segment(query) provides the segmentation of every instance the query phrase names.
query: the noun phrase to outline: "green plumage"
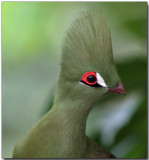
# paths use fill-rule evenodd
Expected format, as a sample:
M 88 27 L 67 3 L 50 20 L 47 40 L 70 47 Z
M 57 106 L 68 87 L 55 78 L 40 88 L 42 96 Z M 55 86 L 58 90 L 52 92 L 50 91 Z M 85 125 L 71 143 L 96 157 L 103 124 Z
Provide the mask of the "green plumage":
M 118 79 L 117 74 L 115 71 L 112 49 L 111 36 L 110 29 L 108 25 L 106 20 L 101 13 L 82 12 L 79 17 L 79 18 L 74 21 L 68 31 L 64 40 L 62 51 L 62 63 L 61 61 L 62 66 L 61 68 L 63 76 L 61 77 L 65 77 L 69 80 L 76 80 L 78 81 L 82 75 L 83 74 L 88 71 L 92 70 L 99 73 L 103 76 L 105 80 L 111 87 L 114 86 Z M 110 80 L 113 79 L 112 81 Z
M 90 111 L 93 106 L 108 92 L 108 88 L 104 87 L 98 88 L 91 87 L 84 85 L 80 84 L 79 82 L 83 74 L 89 71 L 93 71 L 99 73 L 104 79 L 106 83 L 109 87 L 115 87 L 119 84 L 120 80 L 115 68 L 113 60 L 111 37 L 110 30 L 105 19 L 101 13 L 82 12 L 79 17 L 75 20 L 70 28 L 67 33 L 63 44 L 62 51 L 62 55 L 61 68 L 59 77 L 53 106 L 51 110 L 38 122 L 24 138 L 20 140 L 16 146 L 13 154 L 13 158 L 112 158 L 113 156 L 109 153 L 103 150 L 100 145 L 88 138 L 85 133 L 86 123 L 87 118 Z

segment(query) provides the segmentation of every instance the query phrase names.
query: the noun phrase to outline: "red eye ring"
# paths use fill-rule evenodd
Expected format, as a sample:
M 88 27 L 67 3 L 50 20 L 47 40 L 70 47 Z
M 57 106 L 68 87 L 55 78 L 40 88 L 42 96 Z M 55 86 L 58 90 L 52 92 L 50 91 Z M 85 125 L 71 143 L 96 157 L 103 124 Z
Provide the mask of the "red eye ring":
M 90 71 L 86 73 L 82 76 L 82 79 L 80 80 L 86 84 L 91 85 L 95 85 L 97 82 L 96 73 L 92 71 Z

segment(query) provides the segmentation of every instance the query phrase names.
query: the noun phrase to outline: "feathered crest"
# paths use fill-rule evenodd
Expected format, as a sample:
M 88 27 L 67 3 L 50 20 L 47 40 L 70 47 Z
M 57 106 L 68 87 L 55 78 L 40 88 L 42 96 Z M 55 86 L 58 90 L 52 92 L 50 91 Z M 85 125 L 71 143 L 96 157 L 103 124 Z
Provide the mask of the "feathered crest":
M 89 11 L 85 11 L 87 12 L 81 12 L 79 17 L 75 19 L 68 31 L 64 40 L 62 52 L 62 70 L 65 71 L 65 75 L 73 78 L 77 78 L 77 75 L 84 73 L 85 71 L 89 71 L 91 70 L 96 71 L 106 67 L 107 66 L 112 64 L 113 66 L 113 58 L 112 49 L 111 38 L 110 29 L 105 18 L 103 17 L 102 13 L 96 13 Z

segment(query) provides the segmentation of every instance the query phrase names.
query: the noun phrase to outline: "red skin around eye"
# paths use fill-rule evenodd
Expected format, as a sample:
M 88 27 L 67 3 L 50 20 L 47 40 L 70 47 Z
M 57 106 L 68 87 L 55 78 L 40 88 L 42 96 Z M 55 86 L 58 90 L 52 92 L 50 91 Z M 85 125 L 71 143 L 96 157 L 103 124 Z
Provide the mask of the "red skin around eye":
M 92 71 L 90 71 L 88 72 L 83 75 L 81 80 L 87 84 L 89 85 L 93 85 L 97 83 L 97 80 L 93 83 L 88 82 L 87 77 L 90 75 L 94 75 L 96 78 L 96 73 Z

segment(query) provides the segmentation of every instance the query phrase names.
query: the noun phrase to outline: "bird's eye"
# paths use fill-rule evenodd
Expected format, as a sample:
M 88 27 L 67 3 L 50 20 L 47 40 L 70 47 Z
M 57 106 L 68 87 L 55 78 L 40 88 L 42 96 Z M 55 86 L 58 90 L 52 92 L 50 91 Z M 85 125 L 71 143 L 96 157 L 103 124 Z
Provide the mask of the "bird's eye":
M 96 73 L 91 71 L 89 72 L 88 72 L 83 75 L 81 80 L 79 81 L 87 85 L 92 86 L 96 85 L 97 81 Z
M 82 76 L 82 77 L 80 81 L 82 83 L 89 86 L 94 87 L 106 87 L 106 85 L 103 79 L 100 75 L 101 74 L 91 71 L 87 72 Z
M 97 79 L 94 75 L 90 75 L 87 77 L 87 81 L 90 83 L 93 83 L 97 81 Z

